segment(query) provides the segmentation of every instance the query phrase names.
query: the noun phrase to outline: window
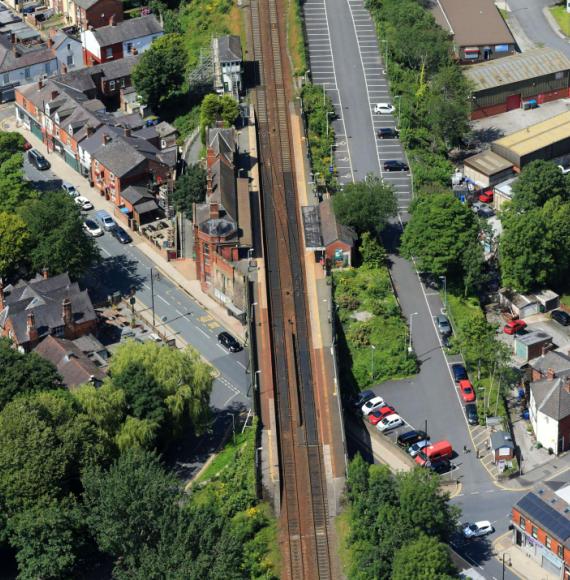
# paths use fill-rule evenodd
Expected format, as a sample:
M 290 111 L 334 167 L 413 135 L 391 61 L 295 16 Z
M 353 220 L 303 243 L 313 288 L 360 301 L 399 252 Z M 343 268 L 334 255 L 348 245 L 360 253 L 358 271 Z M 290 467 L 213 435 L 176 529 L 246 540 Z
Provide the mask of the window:
M 524 529 L 526 526 L 526 520 L 521 514 L 520 516 L 520 527 Z
M 564 78 L 564 72 L 560 71 L 555 73 L 555 78 L 556 80 L 560 80 Z
M 109 83 L 109 89 L 112 91 L 116 90 L 115 89 L 115 81 L 113 80 L 112 79 Z
M 74 56 L 72 55 L 67 55 L 66 62 L 67 65 L 69 66 L 73 66 L 74 64 Z
M 8 84 L 9 82 L 9 73 L 5 73 L 4 75 L 3 73 L 3 84 Z M 25 104 L 24 105 L 25 107 Z
M 26 68 L 24 72 L 25 79 L 30 79 L 31 77 L 31 73 L 30 68 Z
M 67 45 L 67 48 L 70 52 L 71 48 L 71 44 L 69 42 Z
M 534 539 L 538 539 L 538 531 L 536 527 L 534 526 L 532 526 L 531 530 L 531 534 Z
M 51 70 L 51 62 L 46 62 L 44 66 L 45 72 L 46 74 L 50 74 Z
M 132 42 L 128 42 L 127 45 L 127 53 L 131 53 L 132 51 Z
M 545 546 L 549 549 L 551 549 L 551 538 L 547 536 L 546 535 L 545 542 Z
M 125 86 L 125 79 L 123 79 L 125 78 L 121 79 L 120 84 L 120 85 L 123 89 Z
M 563 559 L 563 546 L 561 545 L 559 545 L 557 551 L 558 557 L 562 559 Z
M 114 181 L 115 179 L 115 177 L 113 173 L 109 173 L 109 180 Z
M 110 47 L 106 49 L 106 58 L 109 59 L 113 58 L 113 51 L 112 47 Z

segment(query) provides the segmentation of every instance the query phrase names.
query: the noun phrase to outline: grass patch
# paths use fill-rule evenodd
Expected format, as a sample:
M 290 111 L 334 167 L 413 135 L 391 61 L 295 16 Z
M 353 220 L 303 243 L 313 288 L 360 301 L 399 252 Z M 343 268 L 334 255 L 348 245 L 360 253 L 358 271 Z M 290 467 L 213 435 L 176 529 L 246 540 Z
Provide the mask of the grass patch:
M 303 30 L 303 22 L 301 8 L 299 0 L 288 0 L 287 21 L 287 27 L 288 49 L 293 65 L 293 74 L 299 76 L 304 75 L 307 69 L 306 47 L 305 46 Z
M 570 295 L 564 294 L 560 296 L 560 303 L 565 306 L 570 308 Z
M 562 33 L 567 36 L 570 36 L 570 14 L 566 12 L 566 5 L 557 5 L 549 8 L 550 12 L 556 21 Z
M 189 111 L 175 118 L 173 124 L 179 133 L 178 144 L 182 145 L 188 136 L 199 126 L 200 114 L 200 106 L 196 105 Z
M 342 513 L 335 518 L 335 527 L 337 535 L 337 542 L 339 557 L 341 564 L 343 575 L 344 577 L 348 577 L 349 566 L 351 557 L 348 542 L 348 537 L 350 532 L 351 512 L 351 508 L 347 505 Z
M 473 297 L 465 297 L 456 295 L 449 292 L 447 294 L 447 302 L 448 314 L 451 319 L 453 324 L 459 324 L 460 320 L 464 320 L 470 316 L 481 313 L 481 309 L 478 300 Z M 442 300 L 445 298 L 442 292 Z
M 506 21 L 508 17 L 508 11 L 504 9 L 498 8 L 498 10 L 501 15 L 503 19 L 504 20 Z

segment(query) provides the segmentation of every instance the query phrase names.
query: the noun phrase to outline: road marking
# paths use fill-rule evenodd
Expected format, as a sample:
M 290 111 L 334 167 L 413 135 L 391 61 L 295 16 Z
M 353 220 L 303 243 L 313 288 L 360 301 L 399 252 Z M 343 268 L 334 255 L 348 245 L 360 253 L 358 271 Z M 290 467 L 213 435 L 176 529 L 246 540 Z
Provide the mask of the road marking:
M 217 344 L 218 348 L 224 352 L 225 355 L 227 353 L 226 349 L 225 349 L 219 344 Z
M 144 283 L 143 282 L 143 286 L 149 290 L 151 290 L 151 288 L 148 284 Z
M 196 325 L 196 329 L 200 332 L 205 336 L 208 338 L 211 338 L 209 334 L 207 333 L 201 328 L 197 326 Z
M 111 253 L 106 250 L 105 248 L 101 247 L 101 251 L 105 253 L 108 257 L 111 257 Z
M 182 317 L 184 317 L 184 313 L 181 312 L 177 309 L 175 310 L 178 315 Z
M 171 306 L 170 303 L 161 296 L 159 295 L 157 295 L 157 299 L 158 298 L 168 305 L 169 306 Z
M 241 361 L 237 361 L 237 364 L 243 368 L 245 370 L 247 370 L 247 368 Z

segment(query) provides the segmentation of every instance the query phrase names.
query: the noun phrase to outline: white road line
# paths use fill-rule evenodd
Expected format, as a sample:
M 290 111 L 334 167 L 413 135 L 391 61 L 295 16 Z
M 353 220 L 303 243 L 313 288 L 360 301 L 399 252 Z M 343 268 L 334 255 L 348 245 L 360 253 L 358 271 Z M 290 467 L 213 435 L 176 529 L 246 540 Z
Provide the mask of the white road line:
M 175 310 L 178 315 L 182 317 L 184 317 L 184 313 L 181 312 L 177 309 Z
M 240 361 L 237 361 L 237 363 L 240 367 L 241 366 L 245 371 L 247 367 Z
M 196 329 L 200 332 L 205 336 L 208 338 L 211 338 L 209 334 L 204 331 L 203 329 L 198 326 L 196 326 Z
M 143 284 L 143 285 L 146 289 L 151 290 L 151 288 L 148 284 L 144 283 Z
M 171 306 L 171 304 L 161 296 L 157 294 L 157 298 L 161 300 L 169 306 Z
M 106 250 L 105 248 L 101 247 L 101 251 L 107 255 L 109 257 L 111 257 L 111 253 Z

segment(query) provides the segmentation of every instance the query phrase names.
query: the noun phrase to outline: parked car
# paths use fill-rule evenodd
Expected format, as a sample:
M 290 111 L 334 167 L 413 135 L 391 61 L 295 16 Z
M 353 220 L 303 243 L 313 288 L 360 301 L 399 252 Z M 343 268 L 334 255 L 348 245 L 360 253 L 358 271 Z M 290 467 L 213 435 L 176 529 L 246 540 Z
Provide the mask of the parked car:
M 241 351 L 242 347 L 240 343 L 232 336 L 228 332 L 223 332 L 219 333 L 217 338 L 219 343 L 228 350 L 233 353 Z
M 376 425 L 377 430 L 381 432 L 386 432 L 401 426 L 404 425 L 404 421 L 399 415 L 395 414 L 391 414 L 386 417 Z
M 128 233 L 122 228 L 118 226 L 116 226 L 109 231 L 121 244 L 128 244 L 132 242 L 132 239 Z
M 427 438 L 427 434 L 423 431 L 419 430 L 413 430 L 405 432 L 399 435 L 397 439 L 397 444 L 401 447 L 407 447 Z
M 443 460 L 450 460 L 453 453 L 452 445 L 446 440 L 442 440 L 425 447 L 419 452 L 415 458 L 416 463 L 421 466 L 426 467 L 431 463 L 434 463 Z
M 98 210 L 95 215 L 97 220 L 106 231 L 109 231 L 118 226 L 110 214 L 105 210 Z
M 79 191 L 75 188 L 75 186 L 69 183 L 65 182 L 63 182 L 61 187 L 64 191 L 72 197 L 74 198 L 79 196 L 80 195 Z
M 451 338 L 452 338 L 450 334 L 446 334 L 441 337 L 441 339 L 443 346 L 447 348 L 451 348 Z
M 485 520 L 473 523 L 467 523 L 463 528 L 463 534 L 465 538 L 470 538 L 481 537 L 490 534 L 494 532 L 494 528 L 490 522 Z
M 83 196 L 80 195 L 76 197 L 75 196 L 74 200 L 77 205 L 83 210 L 85 211 L 92 210 L 93 206 L 89 199 Z
M 479 425 L 477 406 L 475 403 L 469 403 L 465 405 L 465 411 L 467 419 L 469 425 Z
M 356 410 L 361 410 L 363 404 L 376 396 L 373 390 L 364 390 L 357 395 L 351 399 L 351 406 Z
M 367 416 L 371 412 L 384 406 L 385 402 L 383 398 L 379 396 L 376 396 L 364 403 L 362 407 L 362 411 L 363 415 Z
M 395 413 L 395 409 L 392 405 L 385 405 L 369 413 L 367 417 L 369 422 L 374 426 L 387 416 L 391 414 Z
M 40 171 L 48 170 L 51 166 L 50 164 L 40 152 L 32 148 L 32 149 L 28 150 L 28 159 L 32 165 L 36 167 Z
M 493 190 L 489 189 L 480 194 L 479 195 L 479 201 L 486 204 L 493 203 L 494 195 Z
M 445 458 L 433 460 L 427 460 L 429 461 L 422 466 L 439 474 L 448 472 L 451 468 L 451 462 Z
M 452 334 L 452 329 L 448 318 L 445 315 L 441 314 L 436 316 L 436 324 L 438 330 L 441 335 L 448 335 Z
M 398 137 L 400 132 L 396 129 L 390 128 L 379 128 L 376 133 L 379 140 L 380 139 L 393 139 Z
M 95 221 L 90 219 L 86 219 L 83 226 L 87 233 L 93 237 L 98 237 L 103 235 L 103 231 Z
M 415 457 L 422 449 L 430 444 L 430 440 L 428 439 L 424 439 L 422 440 L 417 442 L 412 445 L 408 448 L 408 453 L 412 456 L 410 457 Z
M 32 145 L 27 141 L 24 141 L 23 149 L 24 151 L 28 151 L 28 150 L 32 149 Z
M 464 365 L 462 364 L 456 363 L 451 366 L 451 370 L 455 381 L 457 383 L 461 380 L 468 379 L 468 377 L 467 372 Z
M 480 208 L 477 213 L 478 216 L 485 219 L 488 219 L 494 216 L 495 214 L 494 210 L 489 206 L 483 204 Z
M 375 104 L 375 105 L 373 110 L 375 114 L 390 114 L 394 112 L 395 111 L 395 107 L 388 103 L 382 102 Z
M 408 171 L 409 169 L 408 165 L 402 161 L 394 160 L 385 161 L 383 165 L 384 171 Z
M 563 326 L 568 326 L 570 323 L 570 315 L 566 312 L 562 310 L 555 310 L 551 312 L 551 318 Z
M 525 329 L 527 325 L 525 321 L 521 319 L 508 321 L 503 330 L 505 334 L 512 335 L 517 333 L 520 331 Z
M 475 401 L 476 397 L 473 387 L 470 381 L 466 379 L 459 381 L 459 386 L 460 392 L 462 397 L 465 402 L 471 402 Z

